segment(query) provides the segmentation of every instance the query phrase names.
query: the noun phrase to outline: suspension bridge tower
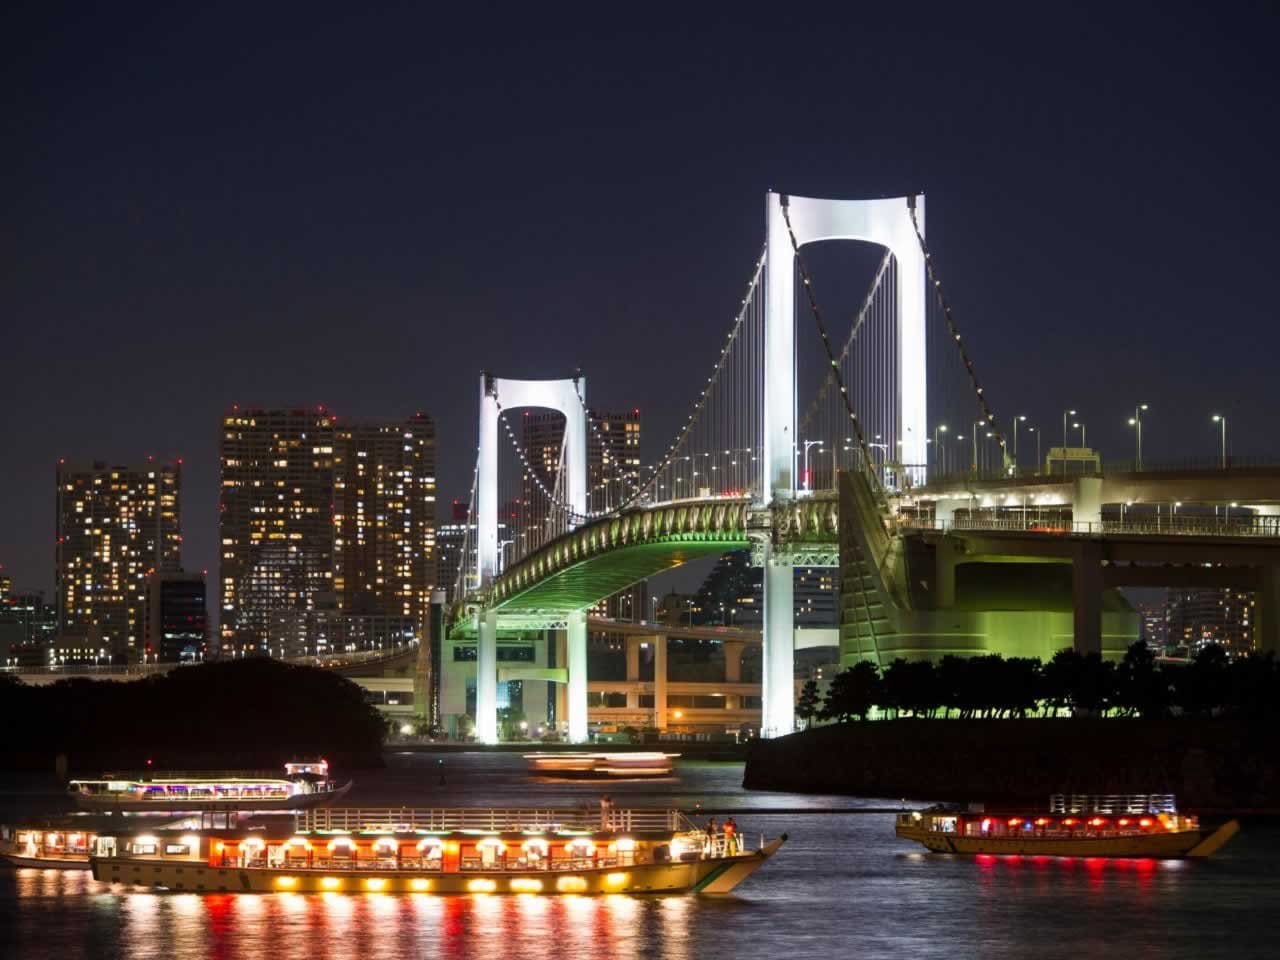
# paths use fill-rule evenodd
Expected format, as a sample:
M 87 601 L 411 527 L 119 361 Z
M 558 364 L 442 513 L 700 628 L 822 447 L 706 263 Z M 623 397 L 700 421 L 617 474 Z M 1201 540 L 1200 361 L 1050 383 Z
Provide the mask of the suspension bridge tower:
M 476 583 L 483 592 L 489 588 L 500 571 L 498 480 L 498 430 L 500 413 L 522 408 L 548 408 L 565 415 L 564 450 L 561 479 L 568 527 L 572 528 L 587 512 L 587 414 L 585 404 L 585 379 L 535 380 L 502 379 L 481 374 L 479 444 L 476 480 Z M 475 736 L 483 744 L 498 743 L 497 706 L 498 669 L 497 664 L 498 612 L 491 608 L 480 610 L 478 625 Z M 587 645 L 586 610 L 557 612 L 567 623 L 567 702 L 569 737 L 574 743 L 587 741 Z
M 889 249 L 897 263 L 896 378 L 899 419 L 896 432 L 902 446 L 897 453 L 906 478 L 922 484 L 927 460 L 926 433 L 926 331 L 927 275 L 925 260 L 911 216 L 913 208 L 922 232 L 924 227 L 924 195 L 870 200 L 838 200 L 798 197 L 769 191 L 766 210 L 765 339 L 762 508 L 797 497 L 796 471 L 800 439 L 796 436 L 797 411 L 795 259 L 803 245 L 828 240 L 861 240 Z M 792 560 L 774 543 L 764 543 L 763 737 L 784 735 L 794 730 L 794 613 Z

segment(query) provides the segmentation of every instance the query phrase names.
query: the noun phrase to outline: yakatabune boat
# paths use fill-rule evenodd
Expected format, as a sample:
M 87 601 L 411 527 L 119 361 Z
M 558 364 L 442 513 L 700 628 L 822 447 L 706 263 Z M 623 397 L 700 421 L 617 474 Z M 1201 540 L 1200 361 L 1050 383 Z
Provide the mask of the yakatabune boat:
M 216 774 L 207 773 L 167 774 L 134 779 L 109 775 L 97 780 L 70 780 L 68 786 L 78 806 L 87 810 L 152 811 L 182 811 L 232 807 L 257 810 L 292 809 L 332 802 L 344 795 L 351 786 L 350 781 L 340 786 L 330 779 L 327 761 L 286 763 L 284 776 L 239 772 Z
M 90 863 L 96 880 L 186 891 L 581 894 L 690 892 L 718 895 L 732 891 L 781 847 L 785 834 L 750 851 L 722 834 L 709 836 L 677 811 L 655 810 L 453 810 L 325 808 L 299 813 L 291 836 L 211 832 L 183 843 L 161 843 L 153 836 L 99 843 Z
M 1211 831 L 1202 828 L 1197 817 L 1178 813 L 1172 795 L 1054 795 L 1048 812 L 963 812 L 935 809 L 898 814 L 895 831 L 898 837 L 919 842 L 932 852 L 962 854 L 1132 858 L 1209 857 L 1237 832 L 1240 824 L 1233 819 Z

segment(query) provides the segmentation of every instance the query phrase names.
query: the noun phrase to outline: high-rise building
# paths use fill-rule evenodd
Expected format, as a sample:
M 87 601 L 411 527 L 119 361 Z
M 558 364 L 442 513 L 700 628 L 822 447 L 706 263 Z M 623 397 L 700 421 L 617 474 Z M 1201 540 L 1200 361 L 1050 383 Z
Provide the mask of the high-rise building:
M 325 410 L 233 410 L 224 417 L 222 444 L 222 600 L 221 651 L 228 654 L 271 653 L 281 613 L 326 609 L 410 620 L 420 632 L 429 615 L 431 591 L 436 577 L 435 437 L 433 420 L 422 413 L 404 420 L 338 425 L 337 418 Z
M 146 577 L 151 570 L 170 571 L 181 567 L 180 496 L 181 462 L 113 466 L 103 462 L 75 466 L 59 461 L 56 472 L 57 496 L 56 597 L 59 635 L 94 637 L 95 649 L 105 648 L 114 659 L 137 659 L 142 647 L 146 600 Z
M 49 655 L 57 629 L 58 610 L 55 605 L 47 604 L 42 593 L 13 592 L 10 585 L 0 597 L 0 665 L 13 667 L 44 666 L 49 662 Z
M 334 467 L 335 539 L 334 590 L 340 610 L 409 618 L 421 629 L 429 615 L 431 592 L 436 579 L 436 525 L 435 434 L 433 420 L 422 413 L 403 421 L 347 425 L 337 430 Z
M 590 411 L 587 438 L 587 486 L 591 509 L 606 509 L 620 501 L 632 488 L 630 482 L 639 478 L 641 467 L 640 453 L 641 415 L 638 408 L 622 412 Z M 554 490 L 565 429 L 565 416 L 555 412 L 529 411 L 522 419 L 522 442 L 525 458 L 546 490 Z M 531 478 L 526 478 L 525 501 L 538 502 Z
M 274 611 L 315 609 L 318 595 L 334 591 L 334 470 L 336 438 L 335 417 L 323 409 L 262 410 L 234 408 L 224 416 L 221 443 L 220 533 L 221 537 L 220 583 L 221 587 L 220 649 L 223 654 L 265 653 L 268 649 L 270 617 Z
M 447 603 L 456 599 L 456 589 L 460 568 L 463 562 L 463 551 L 469 533 L 474 535 L 476 525 L 469 523 L 469 502 L 455 499 L 452 503 L 450 522 L 439 525 L 437 535 L 436 586 L 445 591 Z
M 688 614 L 693 623 L 759 627 L 763 621 L 763 572 L 760 568 L 751 566 L 749 550 L 735 550 L 721 556 L 694 598 Z M 839 578 L 837 569 L 828 567 L 795 567 L 793 574 L 794 625 L 798 627 L 835 627 L 838 623 L 837 601 Z
M 147 578 L 147 595 L 144 657 L 151 662 L 175 662 L 203 660 L 206 654 L 207 629 L 206 579 L 203 573 L 190 573 L 183 571 L 155 571 Z
M 1166 608 L 1167 632 L 1167 644 L 1187 647 L 1190 652 L 1210 644 L 1217 644 L 1236 652 L 1248 652 L 1254 644 L 1255 600 L 1253 593 L 1229 588 L 1170 590 Z

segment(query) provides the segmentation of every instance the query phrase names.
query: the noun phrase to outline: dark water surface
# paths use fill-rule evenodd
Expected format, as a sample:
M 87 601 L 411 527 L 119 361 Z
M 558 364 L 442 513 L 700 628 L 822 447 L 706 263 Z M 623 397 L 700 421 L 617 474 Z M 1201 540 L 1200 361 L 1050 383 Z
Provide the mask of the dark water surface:
M 736 818 L 754 845 L 760 834 L 790 833 L 790 843 L 731 898 L 645 897 L 215 894 L 154 893 L 96 883 L 83 871 L 0 870 L 0 958 L 204 958 L 442 957 L 585 960 L 638 957 L 830 960 L 847 957 L 1149 958 L 1280 957 L 1280 827 L 1251 825 L 1210 861 L 1100 861 L 1017 858 L 964 859 L 924 854 L 893 837 L 892 815 L 818 812 L 890 805 L 898 801 L 744 792 L 739 763 L 682 762 L 670 781 L 610 784 L 616 805 L 786 809 L 785 813 L 750 813 Z M 528 781 L 518 754 L 446 755 L 406 754 L 389 756 L 387 770 L 360 773 L 351 804 L 437 806 L 559 806 L 595 803 L 601 788 L 586 783 Z M 31 804 L 32 794 L 6 796 L 5 808 Z

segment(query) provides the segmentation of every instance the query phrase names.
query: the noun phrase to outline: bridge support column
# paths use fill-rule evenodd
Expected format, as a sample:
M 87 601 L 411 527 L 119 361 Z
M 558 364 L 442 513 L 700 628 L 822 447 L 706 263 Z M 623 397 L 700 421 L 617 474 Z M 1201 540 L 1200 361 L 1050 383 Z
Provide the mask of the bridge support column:
M 722 642 L 722 647 L 725 664 L 725 683 L 741 683 L 742 662 L 745 645 L 744 641 L 735 641 L 727 640 Z
M 789 564 L 779 564 L 774 561 L 772 544 L 766 542 L 764 550 L 764 618 L 763 641 L 762 714 L 761 736 L 766 737 L 784 736 L 794 731 L 794 574 Z
M 498 740 L 497 707 L 497 611 L 487 610 L 481 612 L 478 627 L 477 651 L 475 736 L 477 741 L 484 744 L 496 744 Z
M 640 646 L 643 638 L 630 636 L 625 639 L 626 667 L 626 679 L 629 684 L 637 684 L 640 679 Z M 635 710 L 639 708 L 638 694 L 633 686 L 629 686 L 627 694 L 627 709 Z
M 588 738 L 587 695 L 587 611 L 575 611 L 569 615 L 567 633 L 567 655 L 566 664 L 568 669 L 567 712 L 569 741 L 575 743 L 586 743 Z
M 1260 652 L 1280 654 L 1280 565 L 1274 564 L 1261 568 L 1259 588 L 1256 594 L 1256 617 L 1258 621 L 1257 645 Z
M 668 688 L 668 668 L 667 653 L 668 637 L 663 635 L 653 637 L 655 646 L 654 667 L 654 724 L 657 730 L 666 731 L 668 727 L 667 712 Z
M 1076 477 L 1073 484 L 1073 493 L 1072 516 L 1076 532 L 1089 532 L 1090 528 L 1081 528 L 1080 524 L 1090 524 L 1093 532 L 1101 532 L 1102 477 Z
M 955 604 L 957 560 L 961 552 L 960 544 L 948 535 L 937 539 L 935 547 L 934 600 L 936 609 L 951 609 Z
M 1073 649 L 1079 654 L 1101 653 L 1103 576 L 1101 544 L 1096 543 L 1082 543 L 1076 549 L 1072 563 L 1073 607 L 1074 622 Z

